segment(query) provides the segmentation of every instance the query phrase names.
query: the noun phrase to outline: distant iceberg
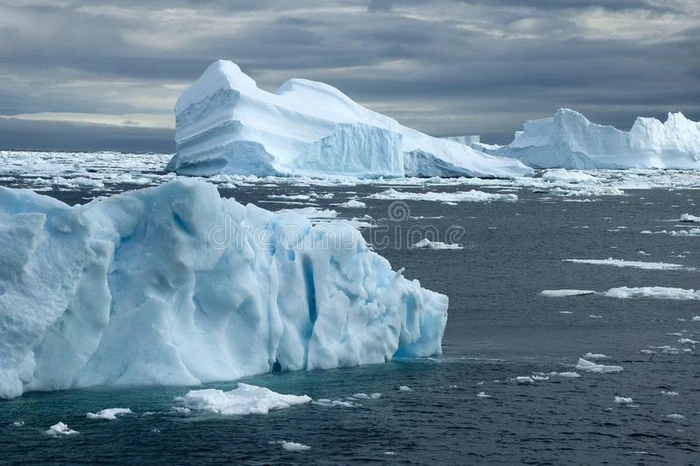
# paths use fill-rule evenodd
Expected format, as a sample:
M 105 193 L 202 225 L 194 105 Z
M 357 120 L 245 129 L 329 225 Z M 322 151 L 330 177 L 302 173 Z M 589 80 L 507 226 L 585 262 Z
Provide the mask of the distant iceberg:
M 16 397 L 27 391 L 44 391 L 101 385 L 190 385 L 275 371 L 334 368 L 389 361 L 394 357 L 420 357 L 441 353 L 441 342 L 447 318 L 448 297 L 425 289 L 392 270 L 388 261 L 370 250 L 358 230 L 344 222 L 311 224 L 308 219 L 293 213 L 278 214 L 220 197 L 215 185 L 182 178 L 154 188 L 132 191 L 74 207 L 30 191 L 0 188 L 0 398 Z
M 181 95 L 175 107 L 177 152 L 167 166 L 168 170 L 187 175 L 210 176 L 217 174 L 266 176 L 273 175 L 377 177 L 434 176 L 516 177 L 533 175 L 532 170 L 516 160 L 488 155 L 457 142 L 432 137 L 401 125 L 393 119 L 362 107 L 338 90 L 326 84 L 300 79 L 288 80 L 274 94 L 259 89 L 255 81 L 230 61 L 219 60 L 210 65 L 200 78 Z
M 621 168 L 700 169 L 700 123 L 688 119 L 681 113 L 669 113 L 667 121 L 663 123 L 655 118 L 637 118 L 630 131 L 622 131 L 613 127 L 592 123 L 581 114 L 571 109 L 559 109 L 553 117 L 529 121 L 524 124 L 524 130 L 516 132 L 514 140 L 509 145 L 487 151 L 495 155 L 515 158 L 534 168 L 594 169 Z

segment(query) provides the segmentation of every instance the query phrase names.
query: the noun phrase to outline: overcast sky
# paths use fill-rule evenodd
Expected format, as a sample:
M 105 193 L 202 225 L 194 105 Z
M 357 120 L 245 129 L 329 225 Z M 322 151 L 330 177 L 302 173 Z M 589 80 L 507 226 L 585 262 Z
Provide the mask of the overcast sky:
M 390 115 L 405 124 L 435 135 L 480 134 L 485 142 L 508 143 L 524 120 L 549 116 L 560 106 L 579 110 L 593 121 L 628 129 L 638 115 L 664 118 L 668 111 L 681 111 L 694 120 L 700 120 L 700 0 L 293 0 L 0 0 L 0 147 L 70 150 L 116 149 L 138 151 L 172 151 L 173 106 L 181 91 L 198 77 L 212 60 L 223 58 L 235 61 L 266 90 L 273 91 L 288 78 L 299 77 L 328 82 L 368 108 Z

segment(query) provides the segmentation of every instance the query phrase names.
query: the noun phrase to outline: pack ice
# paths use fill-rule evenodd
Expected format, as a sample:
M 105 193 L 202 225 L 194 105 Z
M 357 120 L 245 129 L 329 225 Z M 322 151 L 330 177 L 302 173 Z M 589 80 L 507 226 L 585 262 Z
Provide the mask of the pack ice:
M 362 107 L 338 90 L 326 84 L 302 79 L 288 80 L 274 94 L 259 89 L 255 81 L 230 61 L 219 60 L 210 65 L 200 78 L 180 96 L 175 108 L 177 153 L 168 164 L 168 169 L 184 175 L 210 176 L 215 174 L 324 176 L 328 175 L 360 177 L 449 176 L 509 177 L 531 175 L 532 170 L 516 160 L 491 156 L 454 141 L 435 138 L 401 125 L 393 119 Z
M 534 168 L 598 169 L 611 168 L 637 168 L 700 169 L 700 123 L 688 119 L 681 113 L 669 113 L 665 123 L 653 118 L 637 118 L 630 131 L 622 131 L 613 127 L 592 123 L 581 114 L 571 109 L 559 109 L 553 117 L 529 121 L 524 124 L 524 130 L 516 133 L 512 143 L 489 152 L 497 155 L 515 158 Z
M 269 371 L 332 368 L 390 361 L 394 356 L 419 357 L 440 353 L 448 306 L 447 296 L 430 291 L 394 272 L 387 260 L 370 250 L 358 231 L 345 223 L 311 225 L 308 219 L 291 213 L 275 214 L 252 205 L 220 198 L 216 187 L 205 182 L 185 179 L 72 207 L 31 191 L 0 188 L 0 398 L 16 397 L 27 391 L 43 391 L 102 385 L 188 385 L 233 379 Z

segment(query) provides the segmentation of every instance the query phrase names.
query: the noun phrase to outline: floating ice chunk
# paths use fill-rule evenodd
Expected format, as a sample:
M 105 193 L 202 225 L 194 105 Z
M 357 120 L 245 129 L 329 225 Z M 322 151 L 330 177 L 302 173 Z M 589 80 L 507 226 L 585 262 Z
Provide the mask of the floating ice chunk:
M 618 404 L 631 404 L 633 403 L 633 399 L 630 397 L 615 396 L 614 398 L 614 402 Z
M 266 414 L 271 410 L 277 410 L 311 402 L 311 398 L 305 395 L 300 396 L 280 394 L 266 388 L 243 383 L 239 383 L 236 389 L 226 392 L 216 389 L 190 390 L 185 396 L 177 398 L 187 409 L 210 412 L 215 414 L 230 415 Z
M 597 364 L 580 357 L 575 367 L 577 370 L 596 373 L 613 373 L 620 372 L 624 370 L 621 366 L 607 365 Z
M 700 342 L 698 341 L 687 338 L 682 338 L 678 340 L 678 343 L 683 344 L 693 345 L 697 345 Z
M 305 208 L 291 209 L 283 209 L 276 212 L 279 215 L 286 215 L 290 214 L 295 215 L 300 215 L 307 218 L 312 219 L 333 219 L 338 216 L 338 212 L 334 210 L 330 209 L 321 209 L 314 207 L 303 207 Z
M 482 202 L 503 201 L 514 202 L 518 200 L 518 196 L 514 194 L 504 194 L 490 193 L 474 190 L 470 191 L 450 192 L 401 192 L 391 188 L 386 191 L 370 195 L 369 198 L 383 200 L 400 200 L 442 202 Z
M 604 317 L 601 315 L 597 315 L 591 314 L 590 313 L 589 318 L 596 319 L 601 319 Z
M 609 258 L 601 260 L 583 259 L 564 259 L 565 262 L 598 265 L 606 265 L 620 267 L 638 268 L 648 270 L 679 270 L 684 269 L 684 266 L 680 264 L 656 262 L 629 261 L 618 259 Z
M 285 450 L 291 452 L 298 452 L 305 451 L 311 449 L 311 447 L 301 443 L 285 441 L 278 441 L 269 443 L 273 444 L 278 444 Z
M 462 250 L 464 246 L 457 244 L 448 244 L 443 242 L 435 241 L 431 241 L 425 237 L 424 239 L 412 245 L 413 248 L 421 249 L 444 250 Z
M 52 426 L 44 432 L 48 435 L 56 437 L 61 436 L 66 436 L 79 434 L 79 432 L 75 430 L 69 428 L 66 424 L 62 422 L 58 422 L 58 423 Z
M 23 421 L 14 421 L 12 424 L 13 427 L 21 427 L 25 425 L 25 422 Z
M 546 170 L 542 175 L 542 180 L 553 183 L 560 183 L 581 184 L 579 183 L 595 184 L 600 183 L 599 179 L 592 175 L 581 171 L 561 169 Z
M 530 376 L 519 376 L 512 379 L 515 383 L 520 384 L 534 384 L 535 380 Z
M 581 376 L 579 373 L 570 371 L 566 371 L 562 372 L 551 372 L 550 375 L 565 378 L 580 378 Z
M 492 396 L 485 393 L 486 392 L 480 391 L 476 396 L 479 398 L 491 398 Z
M 666 287 L 642 287 L 636 288 L 620 287 L 609 290 L 602 294 L 607 297 L 622 299 L 638 299 L 643 298 L 677 300 L 700 300 L 700 290 L 685 289 Z
M 89 419 L 95 419 L 116 420 L 117 416 L 127 414 L 132 414 L 131 409 L 127 408 L 111 408 L 109 409 L 104 409 L 96 413 L 88 412 L 86 417 Z
M 693 316 L 691 320 L 696 322 L 700 322 L 700 316 Z
M 666 418 L 676 420 L 682 420 L 687 418 L 683 415 L 676 413 L 672 413 L 664 416 Z
M 302 194 L 292 195 L 280 194 L 278 195 L 272 194 L 267 196 L 269 197 L 267 198 L 274 199 L 295 200 L 309 200 L 312 198 L 308 195 Z
M 679 395 L 679 393 L 675 391 L 667 391 L 664 390 L 660 391 L 661 395 L 674 397 Z
M 352 401 L 340 400 L 332 400 L 323 398 L 325 399 L 320 399 L 312 401 L 312 404 L 327 407 L 338 407 L 355 408 L 361 406 L 360 404 Z
M 681 215 L 680 219 L 678 220 L 679 222 L 696 223 L 700 223 L 700 216 L 694 216 L 687 213 Z
M 559 314 L 568 315 L 573 314 L 573 312 L 572 311 L 568 311 L 564 310 L 565 311 L 559 311 Z
M 595 360 L 606 359 L 610 358 L 607 355 L 598 353 L 594 353 L 588 352 L 583 357 L 584 359 L 591 360 Z
M 681 350 L 678 348 L 668 345 L 664 345 L 662 346 L 654 347 L 650 347 L 650 348 L 659 350 L 663 354 L 669 354 L 673 355 L 680 354 Z
M 540 292 L 540 295 L 548 297 L 562 297 L 579 296 L 595 294 L 595 291 L 588 290 L 566 289 L 559 289 L 557 290 L 544 290 Z
M 408 386 L 404 385 L 402 385 L 399 387 L 399 391 L 405 392 L 409 392 L 414 390 Z
M 339 204 L 339 207 L 361 209 L 366 208 L 366 203 L 359 201 L 355 199 L 351 199 L 341 204 Z
M 352 395 L 352 398 L 358 399 L 369 400 L 371 399 L 374 400 L 381 398 L 381 393 L 373 393 L 369 394 L 363 393 L 357 393 Z

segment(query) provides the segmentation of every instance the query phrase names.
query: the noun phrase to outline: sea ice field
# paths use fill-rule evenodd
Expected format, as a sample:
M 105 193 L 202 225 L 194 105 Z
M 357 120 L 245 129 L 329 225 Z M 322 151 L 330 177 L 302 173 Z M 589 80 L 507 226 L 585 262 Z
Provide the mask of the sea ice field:
M 338 369 L 272 373 L 192 386 L 98 387 L 31 393 L 0 402 L 0 457 L 4 464 L 146 463 L 153 464 L 347 464 L 353 462 L 381 462 L 389 464 L 601 464 L 694 464 L 700 456 L 700 235 L 700 172 L 677 170 L 622 170 L 579 171 L 539 170 L 535 176 L 504 180 L 467 178 L 326 179 L 219 175 L 209 179 L 223 197 L 277 211 L 292 211 L 310 217 L 312 223 L 347 221 L 358 228 L 369 245 L 408 280 L 418 279 L 423 287 L 450 297 L 441 357 L 397 358 L 388 363 Z M 28 188 L 72 205 L 136 189 L 162 185 L 178 177 L 162 171 L 169 154 L 37 153 L 0 151 L 0 187 Z

